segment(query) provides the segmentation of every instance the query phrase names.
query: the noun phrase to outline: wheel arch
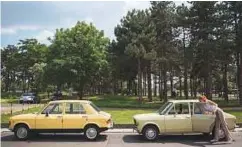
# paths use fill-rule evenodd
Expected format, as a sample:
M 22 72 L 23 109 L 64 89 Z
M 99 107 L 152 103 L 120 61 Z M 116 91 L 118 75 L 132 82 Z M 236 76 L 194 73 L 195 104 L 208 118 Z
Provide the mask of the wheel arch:
M 91 122 L 93 123 L 89 123 L 85 124 L 84 129 L 84 131 L 87 127 L 91 126 L 94 126 L 98 128 L 99 129 L 100 129 L 99 125 L 95 123 Z
M 141 133 L 143 133 L 144 129 L 149 126 L 152 126 L 156 127 L 157 131 L 158 129 L 158 134 L 160 134 L 160 130 L 158 124 L 157 124 L 153 122 L 148 122 L 144 124 L 141 130 Z
M 30 127 L 28 123 L 24 122 L 19 122 L 15 124 L 14 123 L 13 130 L 14 132 L 15 130 L 18 126 L 23 125 L 27 127 L 29 130 L 30 128 Z

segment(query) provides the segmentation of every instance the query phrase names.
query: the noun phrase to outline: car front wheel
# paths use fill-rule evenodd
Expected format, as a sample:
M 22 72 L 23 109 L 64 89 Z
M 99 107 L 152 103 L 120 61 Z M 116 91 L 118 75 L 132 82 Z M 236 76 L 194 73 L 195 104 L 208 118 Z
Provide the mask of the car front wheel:
M 95 140 L 99 135 L 99 131 L 98 127 L 94 126 L 95 125 L 89 125 L 91 126 L 87 126 L 84 131 L 84 133 L 85 137 L 89 140 Z
M 157 127 L 150 125 L 151 126 L 146 126 L 143 130 L 142 132 L 143 136 L 146 140 L 152 141 L 157 139 L 159 134 Z
M 28 127 L 25 125 L 18 125 L 15 130 L 14 133 L 16 138 L 20 140 L 27 140 L 29 136 L 30 132 Z

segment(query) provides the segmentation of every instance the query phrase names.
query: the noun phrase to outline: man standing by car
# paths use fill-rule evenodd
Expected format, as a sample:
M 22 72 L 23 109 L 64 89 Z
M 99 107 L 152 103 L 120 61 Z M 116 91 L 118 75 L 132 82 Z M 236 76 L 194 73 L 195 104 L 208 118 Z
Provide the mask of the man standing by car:
M 225 135 L 226 140 L 227 142 L 231 142 L 233 140 L 226 123 L 225 120 L 224 113 L 223 115 L 223 110 L 219 108 L 217 104 L 216 103 L 212 101 L 207 99 L 206 96 L 200 96 L 199 99 L 200 102 L 204 104 L 202 106 L 201 104 L 201 109 L 204 114 L 208 114 L 211 113 L 216 115 L 215 122 L 215 133 L 214 138 L 210 141 L 213 142 L 218 142 L 219 140 L 219 134 L 220 126 L 223 131 Z

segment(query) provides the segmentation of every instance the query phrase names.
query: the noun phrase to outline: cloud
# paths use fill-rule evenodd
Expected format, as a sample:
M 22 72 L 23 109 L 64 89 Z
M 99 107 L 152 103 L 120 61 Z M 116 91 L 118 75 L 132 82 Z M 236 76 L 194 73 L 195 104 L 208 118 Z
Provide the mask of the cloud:
M 1 30 L 1 34 L 8 35 L 15 34 L 19 31 L 33 31 L 41 29 L 41 27 L 36 25 L 13 25 L 15 26 L 2 27 Z
M 12 35 L 12 34 L 16 34 L 16 30 L 9 28 L 1 28 L 1 34 Z
M 150 7 L 150 2 L 148 1 L 135 1 L 127 0 L 129 1 L 124 1 L 125 5 L 124 3 L 123 9 L 124 13 L 123 11 L 123 15 L 126 15 L 129 10 L 136 9 L 145 9 Z
M 54 32 L 48 30 L 44 30 L 42 31 L 35 37 L 33 38 L 35 38 L 41 43 L 49 45 L 51 43 L 48 41 L 48 37 L 52 37 L 51 38 L 54 36 Z

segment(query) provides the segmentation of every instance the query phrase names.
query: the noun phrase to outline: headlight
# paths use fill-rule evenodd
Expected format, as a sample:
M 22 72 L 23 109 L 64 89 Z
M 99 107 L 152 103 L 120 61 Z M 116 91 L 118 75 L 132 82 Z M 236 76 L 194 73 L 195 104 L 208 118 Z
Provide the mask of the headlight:
M 134 119 L 134 123 L 137 127 L 138 125 L 138 121 L 137 123 L 136 119 Z

